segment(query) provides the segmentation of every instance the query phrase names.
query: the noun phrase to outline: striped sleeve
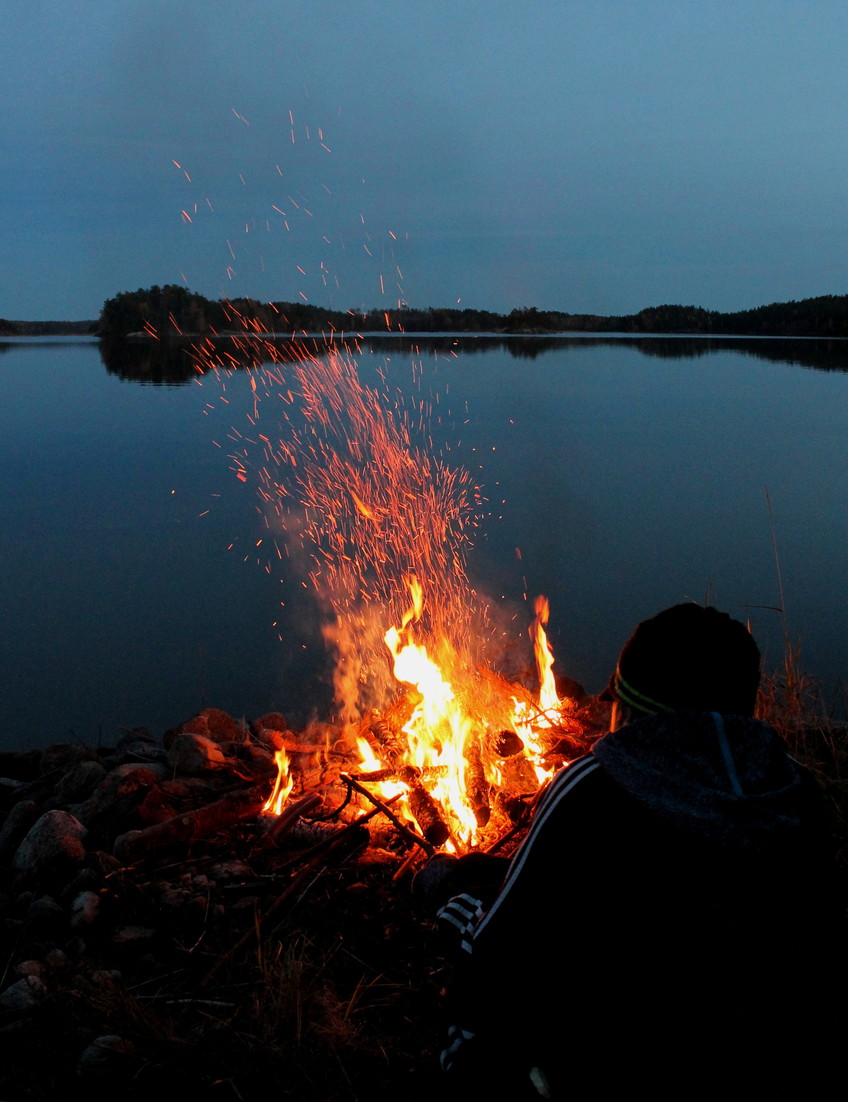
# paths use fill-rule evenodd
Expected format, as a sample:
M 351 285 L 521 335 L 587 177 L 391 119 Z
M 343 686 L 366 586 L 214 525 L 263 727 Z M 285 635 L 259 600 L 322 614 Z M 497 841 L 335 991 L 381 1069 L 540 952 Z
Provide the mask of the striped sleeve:
M 558 775 L 545 793 L 538 806 L 531 830 L 512 862 L 501 892 L 488 912 L 475 926 L 474 937 L 479 936 L 495 917 L 509 896 L 521 874 L 535 841 L 562 803 L 577 786 L 600 767 L 596 759 L 590 754 L 577 761 Z
M 461 942 L 456 981 L 451 992 L 455 1024 L 449 1028 L 447 1042 L 441 1056 L 442 1069 L 456 1077 L 481 1070 L 490 1061 L 502 1066 L 503 1023 L 498 1020 L 498 1007 L 509 989 L 510 974 L 521 970 L 513 949 L 528 927 L 542 929 L 545 921 L 551 919 L 551 901 L 547 875 L 540 871 L 550 867 L 548 853 L 560 847 L 558 823 L 548 832 L 546 826 L 579 784 L 601 767 L 590 754 L 560 772 L 540 799 L 529 834 L 512 861 L 501 891 L 488 912 L 473 894 L 455 895 L 438 913 L 439 926 Z

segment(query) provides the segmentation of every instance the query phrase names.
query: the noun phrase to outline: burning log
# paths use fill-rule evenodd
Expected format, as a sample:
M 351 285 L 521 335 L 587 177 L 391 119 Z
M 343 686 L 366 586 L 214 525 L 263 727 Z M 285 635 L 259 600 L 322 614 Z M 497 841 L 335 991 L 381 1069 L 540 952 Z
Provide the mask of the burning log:
M 514 756 L 524 750 L 525 744 L 518 734 L 512 730 L 504 729 L 496 732 L 489 732 L 487 738 L 488 745 L 495 756 L 503 759 Z
M 302 817 L 319 811 L 323 806 L 324 800 L 320 794 L 314 793 L 303 798 L 285 808 L 274 820 L 268 831 L 267 838 L 278 845 L 282 839 L 299 821 Z
M 410 784 L 408 800 L 410 811 L 421 829 L 425 838 L 432 846 L 437 847 L 443 845 L 450 836 L 450 829 L 443 819 L 439 805 L 420 783 Z
M 490 786 L 486 778 L 482 757 L 480 742 L 475 737 L 467 741 L 465 746 L 466 768 L 466 794 L 472 808 L 478 826 L 483 827 L 487 825 L 491 817 L 490 794 Z
M 367 723 L 367 730 L 375 739 L 383 753 L 391 763 L 402 761 L 408 749 L 408 744 L 398 731 L 385 719 L 377 709 L 372 709 L 369 715 Z
M 447 776 L 449 771 L 446 766 L 437 766 L 421 769 L 414 766 L 403 766 L 356 774 L 357 779 L 369 783 L 380 783 L 388 781 L 400 781 L 407 784 L 436 780 Z

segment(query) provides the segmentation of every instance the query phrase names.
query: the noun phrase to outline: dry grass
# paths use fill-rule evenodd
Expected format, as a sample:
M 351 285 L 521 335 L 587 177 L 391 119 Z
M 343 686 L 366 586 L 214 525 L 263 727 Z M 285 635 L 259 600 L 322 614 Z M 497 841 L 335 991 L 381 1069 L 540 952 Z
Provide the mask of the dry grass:
M 826 701 L 817 682 L 803 671 L 800 645 L 791 641 L 786 635 L 783 662 L 779 669 L 766 672 L 762 678 L 757 707 L 757 716 L 768 722 L 777 730 L 789 747 L 790 753 L 814 775 L 823 790 L 831 812 L 834 841 L 840 863 L 848 873 L 848 721 L 838 718 L 839 710 L 835 703 Z M 841 711 L 846 711 L 843 700 Z

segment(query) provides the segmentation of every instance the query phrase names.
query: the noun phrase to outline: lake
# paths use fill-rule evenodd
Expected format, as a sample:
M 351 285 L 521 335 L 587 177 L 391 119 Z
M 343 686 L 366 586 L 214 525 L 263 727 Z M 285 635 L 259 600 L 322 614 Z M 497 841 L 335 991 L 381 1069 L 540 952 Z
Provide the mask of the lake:
M 392 386 L 433 403 L 432 448 L 479 480 L 487 500 L 467 568 L 498 609 L 505 641 L 524 641 L 535 594 L 546 593 L 552 606 L 549 632 L 558 668 L 598 692 L 635 622 L 676 601 L 708 601 L 750 623 L 769 663 L 779 662 L 783 651 L 776 544 L 791 637 L 801 641 L 803 666 L 833 698 L 845 672 L 843 644 L 848 618 L 845 575 L 848 540 L 848 466 L 844 461 L 848 422 L 848 343 L 833 341 L 568 336 L 564 338 L 363 338 L 357 360 L 365 382 L 386 378 Z M 268 568 L 255 546 L 268 532 L 253 480 L 237 480 L 227 457 L 227 427 L 250 404 L 250 372 L 234 370 L 224 381 L 158 364 L 148 349 L 102 352 L 96 341 L 11 340 L 0 343 L 0 412 L 4 457 L 0 475 L 2 748 L 21 748 L 78 738 L 89 744 L 114 742 L 122 727 L 144 725 L 157 735 L 207 705 L 249 718 L 280 709 L 295 722 L 330 717 L 328 674 L 319 613 L 290 559 Z

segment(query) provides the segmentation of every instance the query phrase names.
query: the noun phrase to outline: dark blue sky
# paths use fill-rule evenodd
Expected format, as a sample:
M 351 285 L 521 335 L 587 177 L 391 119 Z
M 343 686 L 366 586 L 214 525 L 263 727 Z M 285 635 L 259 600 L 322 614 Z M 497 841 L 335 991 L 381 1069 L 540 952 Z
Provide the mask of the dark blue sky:
M 772 301 L 848 291 L 848 140 L 848 7 L 843 0 L 393 0 L 243 0 L 238 5 L 195 0 L 11 0 L 4 13 L 3 114 L 0 124 L 0 316 L 15 318 L 94 318 L 106 298 L 124 289 L 179 281 L 209 296 L 251 295 L 343 307 L 457 304 L 506 311 L 517 305 L 618 314 L 665 302 L 734 310 Z

